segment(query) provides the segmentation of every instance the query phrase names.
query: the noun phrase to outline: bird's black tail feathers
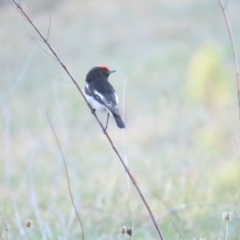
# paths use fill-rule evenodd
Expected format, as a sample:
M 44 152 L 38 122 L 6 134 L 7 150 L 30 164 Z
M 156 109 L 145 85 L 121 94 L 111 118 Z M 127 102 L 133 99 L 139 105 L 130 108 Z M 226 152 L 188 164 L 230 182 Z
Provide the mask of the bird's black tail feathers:
M 120 116 L 118 115 L 113 114 L 114 117 L 117 125 L 119 128 L 125 128 L 125 124 L 124 123 Z

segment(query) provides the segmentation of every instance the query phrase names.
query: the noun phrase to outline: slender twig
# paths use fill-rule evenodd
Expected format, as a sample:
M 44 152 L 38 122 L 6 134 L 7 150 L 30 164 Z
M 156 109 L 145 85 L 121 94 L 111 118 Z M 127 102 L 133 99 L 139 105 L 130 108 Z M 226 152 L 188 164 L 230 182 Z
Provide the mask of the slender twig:
M 10 240 L 9 234 L 9 230 L 6 223 L 5 219 L 0 209 L 0 213 L 5 227 L 8 239 L 9 240 Z
M 56 77 L 51 76 L 47 74 L 46 74 L 48 77 L 58 80 L 68 83 L 73 84 L 73 82 L 70 82 Z
M 0 211 L 0 212 L 4 225 L 7 232 L 9 231 L 4 217 L 1 210 Z
M 130 180 L 128 175 L 125 170 L 126 178 L 126 179 L 128 191 L 129 202 L 130 208 L 132 219 L 132 227 L 131 225 L 132 235 L 130 237 L 131 240 L 133 238 L 134 230 L 135 219 L 133 211 L 132 200 L 132 195 L 131 191 Z M 124 82 L 123 92 L 122 109 L 122 116 L 124 122 L 125 114 L 125 103 L 126 87 L 126 83 L 127 79 L 125 77 Z M 128 166 L 128 161 L 125 150 L 125 130 L 123 127 L 122 132 L 122 139 L 123 151 L 124 161 L 127 166 Z
M 49 40 L 50 29 L 51 25 L 51 16 L 49 12 L 47 11 L 49 15 L 49 24 L 47 34 L 47 40 Z
M 41 49 L 52 58 L 57 61 L 58 60 L 49 53 L 42 47 L 41 46 L 37 41 L 36 39 L 29 35 L 29 36 Z
M 13 33 L 15 32 L 8 31 L 9 33 L 14 35 L 23 37 L 28 38 L 29 36 L 28 35 Z
M 24 3 L 26 6 L 29 12 L 29 15 L 32 19 L 31 10 L 29 6 L 25 1 Z M 21 0 L 19 0 L 19 1 L 21 5 Z
M 67 181 L 68 190 L 70 195 L 71 201 L 75 211 L 79 224 L 81 228 L 82 234 L 82 239 L 84 240 L 84 231 L 82 222 L 76 206 L 74 200 L 73 195 L 71 189 L 70 180 L 69 176 L 68 169 L 65 157 L 62 150 L 61 146 L 56 133 L 52 123 L 48 114 L 48 111 L 47 113 L 47 117 L 52 130 L 59 149 L 62 156 L 62 157 L 64 164 L 65 171 L 66 175 Z
M 224 9 L 226 9 L 228 2 L 228 0 L 226 0 L 224 7 Z
M 228 240 L 228 235 L 229 229 L 228 222 L 226 222 L 226 233 L 225 240 Z
M 15 6 L 12 2 L 12 0 L 8 0 L 9 3 L 14 7 Z
M 225 6 L 224 6 L 221 0 L 218 0 L 219 3 L 222 10 L 227 28 L 227 29 L 231 43 L 232 51 L 235 65 L 235 69 L 237 90 L 238 99 L 239 117 L 239 121 L 240 119 L 240 90 L 239 73 L 238 60 L 236 52 L 235 41 L 232 32 L 228 17 L 225 9 L 226 7 L 226 3 Z
M 22 37 L 29 38 L 29 37 L 34 40 L 38 41 L 43 42 L 42 40 L 32 36 L 28 35 L 21 34 L 15 33 L 11 31 L 8 31 L 10 34 Z
M 175 223 L 170 216 L 170 219 L 172 223 L 174 228 L 181 238 L 182 240 L 186 240 L 185 239 L 180 231 Z
M 32 19 L 29 17 L 21 6 L 17 1 L 18 0 L 12 0 L 16 7 L 22 14 L 44 42 L 62 67 L 73 82 L 82 96 L 97 121 L 104 133 L 104 127 L 99 119 L 96 114 L 91 107 L 83 93 L 80 87 L 70 72 L 67 67 L 60 58 L 56 51 L 53 48 L 46 38 L 45 38 L 41 32 L 36 26 Z M 131 180 L 142 200 L 149 214 L 156 229 L 160 239 L 163 240 L 163 237 L 161 232 L 157 225 L 155 218 L 148 204 L 139 187 L 135 179 L 128 168 L 123 159 L 114 145 L 112 140 L 106 131 L 105 135 L 113 150 L 121 162 L 125 170 L 129 176 Z

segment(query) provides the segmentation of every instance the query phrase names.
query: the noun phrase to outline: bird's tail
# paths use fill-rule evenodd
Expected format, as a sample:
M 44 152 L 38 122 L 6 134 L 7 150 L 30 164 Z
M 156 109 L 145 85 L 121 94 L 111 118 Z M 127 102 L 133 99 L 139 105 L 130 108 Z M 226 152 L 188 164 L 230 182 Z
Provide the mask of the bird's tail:
M 119 115 L 113 114 L 114 117 L 117 125 L 119 128 L 125 128 L 125 125 L 123 121 Z

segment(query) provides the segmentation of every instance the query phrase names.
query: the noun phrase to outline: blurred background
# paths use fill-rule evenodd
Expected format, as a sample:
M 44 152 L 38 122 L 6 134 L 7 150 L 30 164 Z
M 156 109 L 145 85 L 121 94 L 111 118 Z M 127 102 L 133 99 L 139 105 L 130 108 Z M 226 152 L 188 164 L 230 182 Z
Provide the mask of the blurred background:
M 23 7 L 46 37 L 50 23 L 49 40 L 82 88 L 86 74 L 93 66 L 104 64 L 118 71 L 109 78 L 118 93 L 122 109 L 124 83 L 126 79 L 125 110 L 125 153 L 129 162 L 129 166 L 153 212 L 165 239 L 182 239 L 174 228 L 173 221 L 185 239 L 226 239 L 226 223 L 222 218 L 222 213 L 228 211 L 232 213 L 232 219 L 228 226 L 229 239 L 239 239 L 240 166 L 239 161 L 240 145 L 236 82 L 234 64 L 230 42 L 223 16 L 218 1 L 197 0 L 127 1 L 101 1 L 53 0 L 29 1 L 22 2 Z M 67 161 L 73 195 L 82 219 L 86 239 L 122 239 L 119 230 L 122 226 L 131 227 L 132 221 L 125 174 L 123 168 L 79 93 L 58 63 L 41 49 L 30 37 L 39 38 L 24 17 L 7 1 L 2 1 L 0 11 L 0 69 L 1 73 L 0 88 L 0 147 L 0 208 L 8 226 L 10 239 L 81 239 L 81 232 L 69 196 L 63 162 L 46 116 L 48 110 L 58 136 Z M 132 202 L 135 222 L 134 239 L 159 239 L 140 197 L 132 186 Z M 237 54 L 240 59 L 240 1 L 228 0 L 227 12 L 235 39 Z M 108 131 L 119 151 L 123 154 L 123 133 L 111 118 Z M 0 227 L 2 239 L 8 238 L 2 221 Z M 26 229 L 25 222 L 29 219 L 33 225 Z M 100 113 L 99 118 L 105 123 L 106 116 Z M 42 48 L 47 49 L 41 42 L 35 40 Z

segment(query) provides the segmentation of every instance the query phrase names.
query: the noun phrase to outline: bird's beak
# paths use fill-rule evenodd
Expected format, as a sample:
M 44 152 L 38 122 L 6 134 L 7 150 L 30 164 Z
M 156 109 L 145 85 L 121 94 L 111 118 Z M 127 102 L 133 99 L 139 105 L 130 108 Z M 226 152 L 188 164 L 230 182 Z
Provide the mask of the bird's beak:
M 109 72 L 110 74 L 116 72 L 116 70 L 110 70 Z

